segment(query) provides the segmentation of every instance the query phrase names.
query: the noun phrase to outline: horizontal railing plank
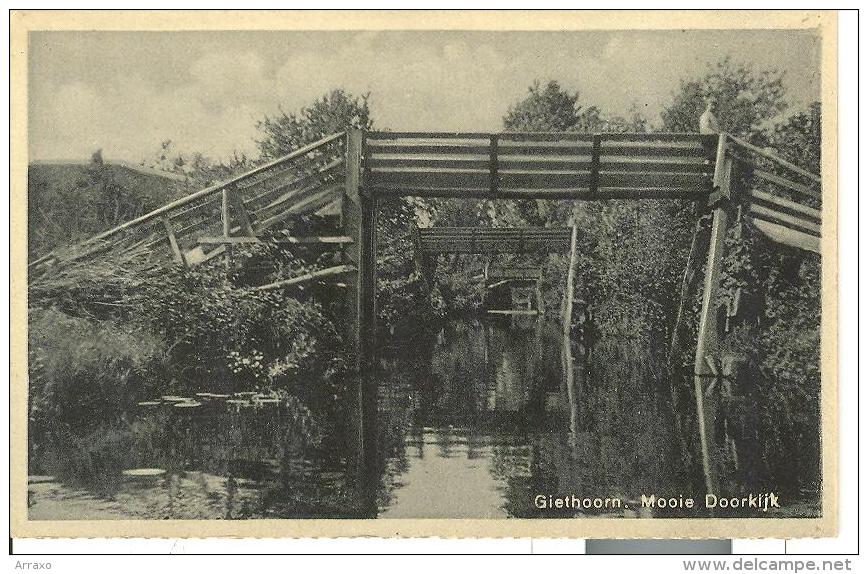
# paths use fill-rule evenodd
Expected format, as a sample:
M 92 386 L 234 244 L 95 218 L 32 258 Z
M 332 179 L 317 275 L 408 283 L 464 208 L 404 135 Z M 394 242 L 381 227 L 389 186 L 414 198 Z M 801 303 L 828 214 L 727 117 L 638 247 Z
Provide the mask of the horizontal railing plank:
M 344 132 L 330 135 L 281 157 L 257 167 L 249 171 L 169 203 L 161 207 L 94 236 L 87 240 L 87 242 L 98 241 L 124 230 L 152 220 L 173 210 L 186 205 L 203 197 L 221 192 L 225 187 L 245 181 L 267 170 L 299 157 L 306 155 L 318 147 L 324 145 L 344 136 Z
M 561 199 L 584 200 L 615 199 L 672 199 L 695 200 L 708 196 L 708 190 L 690 189 L 682 187 L 646 187 L 636 188 L 612 186 L 591 191 L 588 187 L 540 188 L 510 188 L 493 194 L 487 186 L 470 186 L 434 187 L 419 185 L 379 185 L 366 187 L 367 191 L 375 195 L 392 196 L 411 196 L 441 198 L 531 199 Z
M 819 237 L 821 233 L 821 226 L 816 223 L 759 205 L 755 204 L 751 204 L 749 208 L 749 212 L 751 216 L 778 224 L 804 231 Z
M 821 245 L 819 236 L 806 233 L 775 223 L 757 218 L 753 218 L 753 225 L 771 240 L 775 242 L 813 252 L 819 254 L 821 253 Z
M 822 215 L 820 210 L 815 209 L 759 190 L 754 189 L 750 191 L 750 195 L 755 199 L 795 213 L 803 215 L 819 223 Z
M 819 199 L 821 198 L 821 193 L 820 191 L 798 183 L 789 180 L 781 176 L 761 170 L 753 170 L 752 172 L 753 176 L 796 192 Z

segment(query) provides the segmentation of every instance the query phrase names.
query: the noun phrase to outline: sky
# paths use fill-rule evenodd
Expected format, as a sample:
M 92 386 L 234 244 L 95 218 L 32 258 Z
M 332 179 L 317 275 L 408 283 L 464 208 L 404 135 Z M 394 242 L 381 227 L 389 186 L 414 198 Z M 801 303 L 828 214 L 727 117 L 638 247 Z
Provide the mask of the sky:
M 197 152 L 222 160 L 236 151 L 255 155 L 256 121 L 281 109 L 292 113 L 334 88 L 343 88 L 355 94 L 369 93 L 375 128 L 414 131 L 499 131 L 508 107 L 523 97 L 534 81 L 558 80 L 564 88 L 581 93 L 580 104 L 598 106 L 604 113 L 623 114 L 634 105 L 653 123 L 660 123 L 660 112 L 671 99 L 681 79 L 699 77 L 711 64 L 728 55 L 757 69 L 773 68 L 784 72 L 791 112 L 799 110 L 820 97 L 819 37 L 808 31 L 744 30 L 746 31 L 587 31 L 547 32 L 384 31 L 35 32 L 30 34 L 28 88 L 30 160 L 87 159 L 98 148 L 107 160 L 139 161 L 155 156 L 161 142 L 170 138 L 180 152 Z

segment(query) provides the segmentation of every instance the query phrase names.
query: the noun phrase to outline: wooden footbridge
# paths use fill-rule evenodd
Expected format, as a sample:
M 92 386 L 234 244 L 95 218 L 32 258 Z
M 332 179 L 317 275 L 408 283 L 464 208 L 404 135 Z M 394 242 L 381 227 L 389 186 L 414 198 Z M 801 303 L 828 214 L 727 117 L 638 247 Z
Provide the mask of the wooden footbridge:
M 715 445 L 711 445 L 708 398 L 716 380 L 717 315 L 713 296 L 718 285 L 726 231 L 732 220 L 750 223 L 775 242 L 820 253 L 821 195 L 819 176 L 730 135 L 669 134 L 483 133 L 366 132 L 354 130 L 329 136 L 232 179 L 197 192 L 98 235 L 79 245 L 50 254 L 29 263 L 31 276 L 49 272 L 52 268 L 113 253 L 151 263 L 168 260 L 190 267 L 220 256 L 237 243 L 255 242 L 265 231 L 288 229 L 287 244 L 317 245 L 338 250 L 344 261 L 334 267 L 309 274 L 316 279 L 339 273 L 347 275 L 347 327 L 358 370 L 371 364 L 375 347 L 377 239 L 375 235 L 378 200 L 400 196 L 455 198 L 583 200 L 638 200 L 673 199 L 700 203 L 713 217 L 708 242 L 695 241 L 682 291 L 683 298 L 705 251 L 706 271 L 695 362 L 694 391 L 702 454 L 708 490 L 715 491 Z M 575 230 L 435 229 L 420 230 L 416 246 L 424 255 L 436 252 L 469 253 L 532 252 L 575 249 Z M 291 233 L 299 217 L 318 215 L 334 222 L 333 235 L 308 236 Z M 673 344 L 680 344 L 682 316 L 673 328 Z

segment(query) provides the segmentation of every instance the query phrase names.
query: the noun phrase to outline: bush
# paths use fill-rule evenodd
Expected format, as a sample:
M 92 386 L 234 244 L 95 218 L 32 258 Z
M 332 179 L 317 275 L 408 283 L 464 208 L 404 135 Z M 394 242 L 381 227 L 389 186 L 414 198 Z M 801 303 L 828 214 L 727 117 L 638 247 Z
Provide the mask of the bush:
M 165 385 L 167 372 L 163 359 L 163 341 L 152 333 L 139 327 L 115 321 L 96 321 L 67 315 L 56 310 L 31 309 L 29 320 L 29 350 L 30 384 L 29 406 L 31 419 L 51 420 L 80 429 L 92 428 L 102 422 L 116 419 L 132 405 L 156 392 Z

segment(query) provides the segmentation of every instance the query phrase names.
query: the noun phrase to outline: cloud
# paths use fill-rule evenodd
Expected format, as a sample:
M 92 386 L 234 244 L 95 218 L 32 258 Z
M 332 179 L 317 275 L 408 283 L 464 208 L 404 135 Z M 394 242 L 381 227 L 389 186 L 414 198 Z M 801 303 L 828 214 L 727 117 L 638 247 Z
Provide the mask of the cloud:
M 74 40 L 70 35 L 52 49 L 48 37 L 34 70 L 45 70 L 31 82 L 30 123 L 30 151 L 33 158 L 87 158 L 96 147 L 103 147 L 106 157 L 136 161 L 153 154 L 164 139 L 172 139 L 178 148 L 224 159 L 236 150 L 255 154 L 256 121 L 279 110 L 295 111 L 331 89 L 340 87 L 357 94 L 369 92 L 376 125 L 393 129 L 486 131 L 500 129 L 502 116 L 534 80 L 558 79 L 565 88 L 580 91 L 582 105 L 596 105 L 608 113 L 624 113 L 635 102 L 654 120 L 682 77 L 704 72 L 705 63 L 729 53 L 762 66 L 777 64 L 791 69 L 797 97 L 806 100 L 818 90 L 809 73 L 812 55 L 809 49 L 782 48 L 784 40 L 798 47 L 799 38 L 754 34 L 750 36 L 718 33 L 711 41 L 705 33 L 568 33 L 534 34 L 427 32 L 399 32 L 227 34 L 134 36 L 129 39 L 130 50 L 122 50 L 123 38 L 114 38 L 111 50 L 102 42 Z

